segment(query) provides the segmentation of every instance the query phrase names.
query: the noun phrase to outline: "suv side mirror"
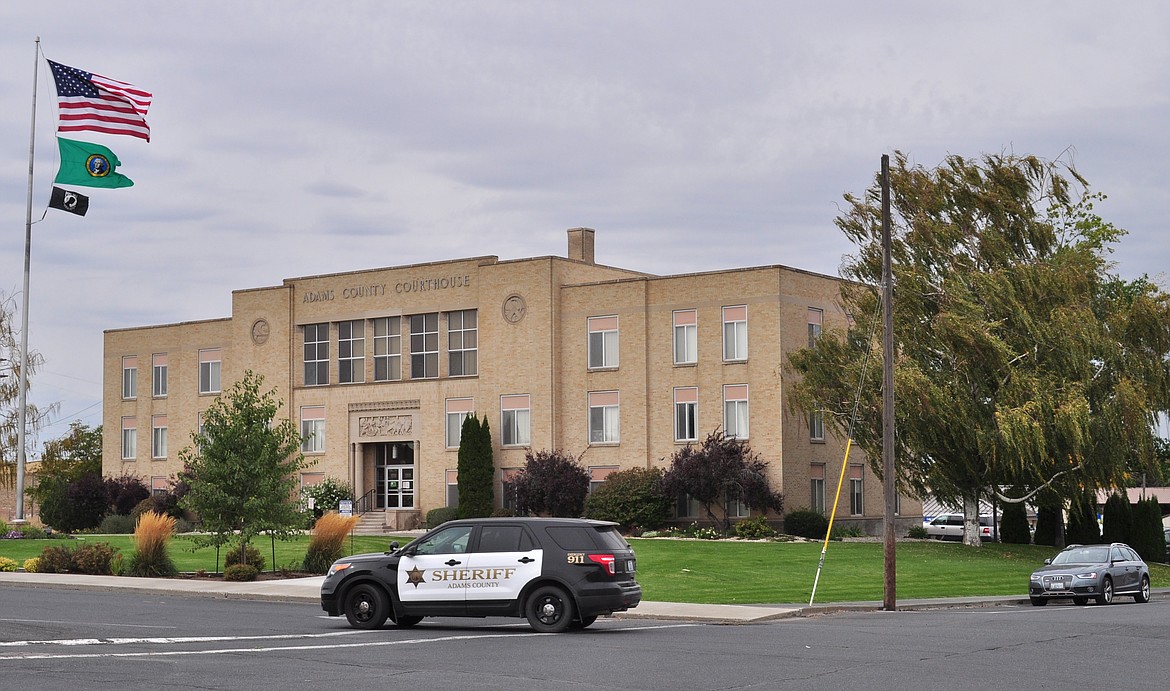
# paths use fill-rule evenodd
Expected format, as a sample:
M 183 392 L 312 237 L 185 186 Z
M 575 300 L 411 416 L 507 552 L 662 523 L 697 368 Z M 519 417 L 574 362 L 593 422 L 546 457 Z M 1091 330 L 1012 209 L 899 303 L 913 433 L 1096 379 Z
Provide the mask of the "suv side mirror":
M 399 543 L 395 540 L 390 543 L 389 548 L 389 553 L 396 552 L 400 547 Z

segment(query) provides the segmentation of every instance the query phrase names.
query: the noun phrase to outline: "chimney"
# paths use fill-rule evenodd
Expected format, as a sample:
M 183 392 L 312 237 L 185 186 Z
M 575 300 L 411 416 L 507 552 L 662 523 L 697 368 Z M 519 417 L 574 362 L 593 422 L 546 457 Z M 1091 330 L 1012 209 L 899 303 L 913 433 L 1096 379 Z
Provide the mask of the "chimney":
M 572 260 L 584 261 L 590 264 L 595 264 L 594 241 L 595 230 L 590 228 L 581 227 L 568 229 L 568 258 Z

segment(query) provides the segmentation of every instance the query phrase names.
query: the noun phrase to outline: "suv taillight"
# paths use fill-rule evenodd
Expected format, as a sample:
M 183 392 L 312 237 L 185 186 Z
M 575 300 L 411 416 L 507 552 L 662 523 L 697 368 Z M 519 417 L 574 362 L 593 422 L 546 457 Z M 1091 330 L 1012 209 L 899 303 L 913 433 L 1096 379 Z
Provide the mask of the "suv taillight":
M 591 561 L 600 565 L 604 568 L 607 574 L 612 575 L 616 575 L 615 558 L 614 554 L 589 554 L 588 556 Z

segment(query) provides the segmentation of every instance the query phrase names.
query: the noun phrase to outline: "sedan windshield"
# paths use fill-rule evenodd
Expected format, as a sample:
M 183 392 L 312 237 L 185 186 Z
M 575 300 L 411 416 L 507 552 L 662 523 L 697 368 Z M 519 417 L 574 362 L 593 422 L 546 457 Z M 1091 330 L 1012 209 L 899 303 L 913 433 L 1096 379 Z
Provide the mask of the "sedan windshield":
M 1105 546 L 1087 547 L 1069 549 L 1061 552 L 1052 560 L 1051 564 L 1100 564 L 1109 562 L 1109 547 Z

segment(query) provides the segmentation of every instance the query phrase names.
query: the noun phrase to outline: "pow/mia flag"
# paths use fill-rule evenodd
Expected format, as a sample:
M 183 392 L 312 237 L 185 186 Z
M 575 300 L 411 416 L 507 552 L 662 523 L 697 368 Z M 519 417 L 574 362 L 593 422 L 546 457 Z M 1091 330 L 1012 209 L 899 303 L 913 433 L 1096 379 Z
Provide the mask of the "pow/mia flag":
M 79 193 L 54 186 L 52 190 L 51 198 L 49 204 L 50 207 L 72 213 L 80 216 L 84 216 L 88 210 L 89 202 L 89 198 Z

